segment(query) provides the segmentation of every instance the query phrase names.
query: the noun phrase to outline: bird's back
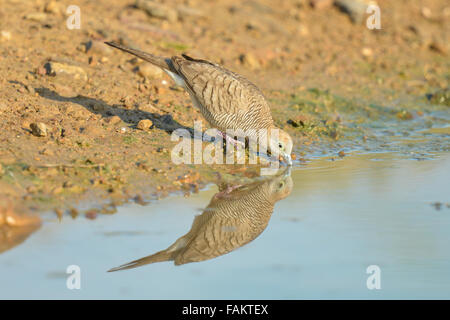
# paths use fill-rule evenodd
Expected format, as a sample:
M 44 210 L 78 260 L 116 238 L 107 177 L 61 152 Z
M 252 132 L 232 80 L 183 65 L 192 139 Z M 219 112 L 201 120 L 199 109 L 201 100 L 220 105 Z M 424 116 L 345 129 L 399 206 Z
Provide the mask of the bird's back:
M 200 109 L 204 117 L 212 126 L 217 128 L 222 131 L 229 129 L 241 130 L 268 128 L 273 127 L 273 122 L 268 103 L 259 89 L 247 79 L 216 64 L 203 60 L 194 59 L 185 55 L 181 57 L 177 56 L 171 58 L 173 70 L 182 77 L 191 96 L 194 101 Z

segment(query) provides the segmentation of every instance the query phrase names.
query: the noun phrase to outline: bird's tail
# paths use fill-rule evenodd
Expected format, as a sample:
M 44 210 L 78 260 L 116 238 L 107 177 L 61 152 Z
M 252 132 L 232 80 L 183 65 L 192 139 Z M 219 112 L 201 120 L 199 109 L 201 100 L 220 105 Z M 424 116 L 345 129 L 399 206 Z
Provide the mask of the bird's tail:
M 174 256 L 174 252 L 173 251 L 163 250 L 152 255 L 144 257 L 140 259 L 132 261 L 123 265 L 108 270 L 108 272 L 113 272 L 123 270 L 130 269 L 157 262 L 161 262 L 173 260 Z
M 159 67 L 165 70 L 172 71 L 173 73 L 173 71 L 171 67 L 171 61 L 170 59 L 144 52 L 139 50 L 124 46 L 114 42 L 106 42 L 104 43 L 108 45 L 118 49 L 129 53 L 138 57 Z

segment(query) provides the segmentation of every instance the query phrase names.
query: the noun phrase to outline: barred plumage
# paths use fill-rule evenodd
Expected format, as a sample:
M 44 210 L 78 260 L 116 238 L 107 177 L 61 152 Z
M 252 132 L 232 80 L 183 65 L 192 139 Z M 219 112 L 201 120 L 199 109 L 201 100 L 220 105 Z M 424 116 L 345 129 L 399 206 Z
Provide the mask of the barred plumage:
M 230 252 L 252 241 L 262 233 L 267 226 L 273 211 L 276 202 L 288 196 L 292 190 L 293 184 L 289 174 L 284 174 L 263 181 L 259 181 L 235 188 L 226 188 L 213 196 L 210 202 L 201 215 L 196 216 L 189 232 L 180 238 L 167 249 L 156 253 L 150 256 L 139 259 L 110 270 L 115 271 L 134 268 L 148 264 L 165 261 L 173 261 L 177 265 L 207 260 Z
M 269 104 L 259 89 L 252 83 L 244 77 L 226 69 L 219 65 L 205 60 L 195 59 L 185 55 L 166 58 L 157 56 L 110 42 L 105 43 L 109 45 L 132 54 L 160 67 L 170 75 L 174 80 L 188 91 L 195 106 L 199 108 L 202 114 L 212 127 L 216 128 L 224 133 L 229 129 L 247 131 L 251 129 L 268 129 L 269 139 L 267 147 L 269 151 L 280 153 L 291 163 L 290 157 L 292 149 L 292 141 L 289 135 L 280 128 L 278 138 L 270 138 L 270 130 L 277 129 L 274 125 L 270 110 Z

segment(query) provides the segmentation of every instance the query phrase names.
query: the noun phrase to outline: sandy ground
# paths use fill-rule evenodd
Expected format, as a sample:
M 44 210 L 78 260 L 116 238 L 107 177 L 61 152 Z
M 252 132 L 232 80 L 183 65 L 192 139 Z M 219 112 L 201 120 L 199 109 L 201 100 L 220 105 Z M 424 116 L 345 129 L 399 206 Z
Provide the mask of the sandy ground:
M 275 122 L 294 136 L 296 157 L 302 161 L 315 151 L 337 150 L 347 145 L 371 145 L 371 132 L 365 124 L 388 120 L 402 122 L 423 119 L 432 123 L 442 121 L 431 116 L 435 110 L 448 113 L 450 7 L 446 1 L 377 1 L 381 8 L 381 30 L 369 30 L 365 25 L 366 14 L 362 22 L 352 21 L 348 14 L 331 4 L 312 8 L 309 1 L 198 1 L 155 1 L 159 9 L 151 16 L 135 4 L 143 1 L 123 0 L 75 1 L 81 10 L 81 29 L 68 30 L 66 9 L 74 1 L 3 0 L 0 9 L 0 206 L 27 213 L 54 210 L 59 216 L 84 214 L 88 218 L 94 218 L 100 213 L 114 213 L 116 206 L 131 199 L 143 203 L 146 199 L 163 197 L 176 190 L 189 194 L 211 182 L 255 176 L 259 170 L 254 166 L 214 166 L 174 165 L 170 159 L 170 152 L 175 143 L 170 141 L 170 131 L 183 126 L 191 128 L 194 120 L 202 118 L 184 91 L 176 87 L 166 75 L 130 56 L 103 45 L 103 41 L 112 40 L 157 54 L 168 56 L 184 53 L 216 62 L 247 77 L 261 88 L 271 103 Z M 138 129 L 139 120 L 151 119 L 152 128 Z

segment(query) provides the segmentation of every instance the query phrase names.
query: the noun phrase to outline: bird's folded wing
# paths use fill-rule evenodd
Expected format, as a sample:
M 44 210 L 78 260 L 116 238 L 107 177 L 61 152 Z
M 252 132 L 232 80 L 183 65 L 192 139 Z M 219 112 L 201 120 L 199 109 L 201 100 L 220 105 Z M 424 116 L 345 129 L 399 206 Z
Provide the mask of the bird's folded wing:
M 208 121 L 218 122 L 219 127 L 223 127 L 236 129 L 265 128 L 272 126 L 273 122 L 270 111 L 270 108 L 265 98 L 259 89 L 247 79 L 228 70 L 220 66 L 204 60 L 197 60 L 187 56 L 179 57 L 176 56 L 171 58 L 173 67 L 179 75 L 183 77 L 188 88 L 205 110 L 204 111 L 211 117 Z

